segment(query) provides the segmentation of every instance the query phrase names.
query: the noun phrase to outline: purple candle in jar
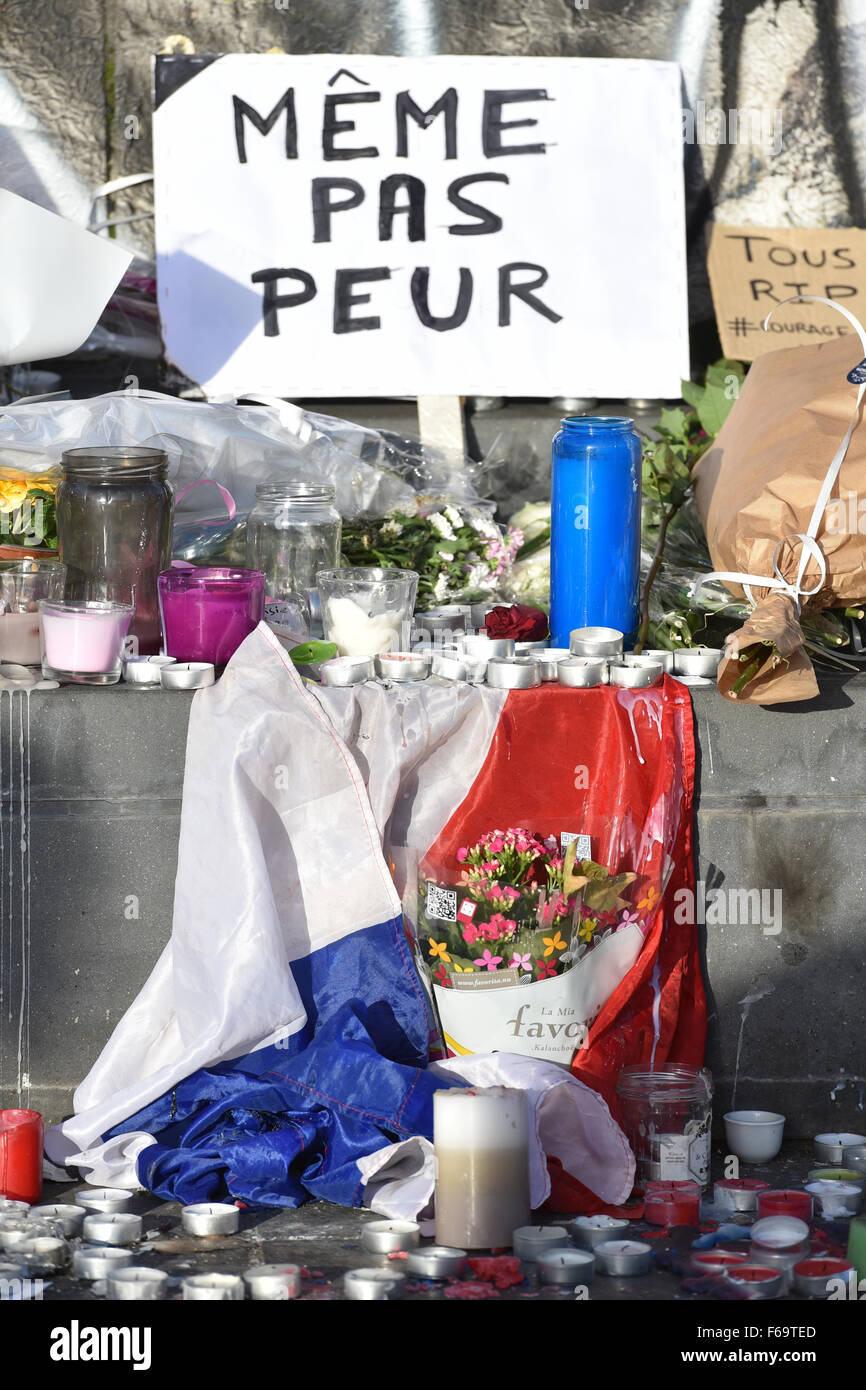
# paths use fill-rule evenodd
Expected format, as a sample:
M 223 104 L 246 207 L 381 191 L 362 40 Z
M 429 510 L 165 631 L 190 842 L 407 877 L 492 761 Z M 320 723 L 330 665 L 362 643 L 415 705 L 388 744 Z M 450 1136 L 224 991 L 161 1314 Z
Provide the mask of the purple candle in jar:
M 158 584 L 165 653 L 183 662 L 207 662 L 216 665 L 225 664 L 244 640 L 262 619 L 264 606 L 264 576 L 262 572 L 237 568 L 193 567 L 167 570 L 160 574 Z

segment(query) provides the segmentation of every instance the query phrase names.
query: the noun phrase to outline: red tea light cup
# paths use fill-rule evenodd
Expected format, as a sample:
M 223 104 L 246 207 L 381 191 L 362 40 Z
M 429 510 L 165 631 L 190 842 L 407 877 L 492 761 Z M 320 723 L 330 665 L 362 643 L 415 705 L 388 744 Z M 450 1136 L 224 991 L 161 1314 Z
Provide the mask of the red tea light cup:
M 42 1192 L 43 1121 L 40 1112 L 23 1109 L 0 1110 L 0 1197 L 33 1204 L 40 1200 Z
M 745 1264 L 726 1272 L 725 1277 L 728 1282 L 735 1287 L 748 1299 L 772 1299 L 778 1297 L 782 1290 L 784 1280 L 781 1272 L 761 1266 Z
M 756 1179 L 725 1179 L 715 1182 L 713 1191 L 714 1195 L 714 1205 L 719 1211 L 742 1212 L 755 1212 L 758 1208 L 758 1198 L 761 1193 L 769 1190 L 769 1183 Z
M 692 1268 L 696 1274 L 706 1275 L 723 1274 L 738 1267 L 749 1264 L 749 1256 L 743 1252 L 737 1252 L 718 1249 L 695 1252 L 691 1257 Z
M 700 1224 L 700 1188 L 698 1184 L 687 1181 L 669 1183 L 659 1182 L 649 1182 L 646 1186 L 644 1198 L 644 1218 L 647 1223 L 660 1226 L 696 1226 Z
M 856 1292 L 856 1275 L 854 1266 L 847 1259 L 822 1257 L 803 1260 L 793 1267 L 794 1288 L 805 1296 L 827 1298 L 832 1291 L 829 1287 L 831 1281 L 842 1281 L 848 1285 L 853 1279 Z
M 774 1216 L 787 1216 L 794 1217 L 809 1224 L 813 1217 L 813 1199 L 811 1193 L 794 1190 L 768 1190 L 758 1194 L 757 1209 L 759 1218 Z

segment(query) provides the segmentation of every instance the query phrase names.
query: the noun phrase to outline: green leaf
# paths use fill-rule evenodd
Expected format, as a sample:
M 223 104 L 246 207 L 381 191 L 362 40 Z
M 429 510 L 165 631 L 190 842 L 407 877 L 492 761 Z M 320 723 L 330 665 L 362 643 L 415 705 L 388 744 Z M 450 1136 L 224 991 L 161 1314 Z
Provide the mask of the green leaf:
M 312 641 L 295 646 L 290 652 L 291 659 L 295 665 L 307 665 L 331 659 L 337 655 L 337 648 L 335 644 L 321 641 Z
M 661 411 L 658 424 L 659 431 L 681 438 L 685 432 L 687 420 L 686 414 L 680 407 L 670 409 L 666 408 Z

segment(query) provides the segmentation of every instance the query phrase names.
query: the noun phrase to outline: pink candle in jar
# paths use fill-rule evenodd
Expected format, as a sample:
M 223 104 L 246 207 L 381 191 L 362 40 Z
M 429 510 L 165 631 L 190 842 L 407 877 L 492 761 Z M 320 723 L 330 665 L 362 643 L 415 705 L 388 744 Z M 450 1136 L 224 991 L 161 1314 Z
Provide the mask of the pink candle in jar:
M 119 678 L 122 647 L 132 619 L 133 609 L 131 604 L 96 601 L 43 601 L 40 605 L 42 632 L 43 674 L 85 678 L 89 676 L 109 676 Z

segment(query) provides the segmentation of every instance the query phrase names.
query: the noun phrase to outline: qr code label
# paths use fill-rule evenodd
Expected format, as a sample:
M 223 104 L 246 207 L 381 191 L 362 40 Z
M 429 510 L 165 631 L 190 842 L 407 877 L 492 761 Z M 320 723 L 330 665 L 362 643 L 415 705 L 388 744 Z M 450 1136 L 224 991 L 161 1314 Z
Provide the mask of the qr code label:
M 428 918 L 448 922 L 457 922 L 457 895 L 456 890 L 444 888 L 433 884 L 428 884 L 426 909 Z
M 565 831 L 560 836 L 561 853 L 564 854 L 566 849 L 573 841 L 577 841 L 576 853 L 575 857 L 578 862 L 591 857 L 591 839 L 588 835 Z

